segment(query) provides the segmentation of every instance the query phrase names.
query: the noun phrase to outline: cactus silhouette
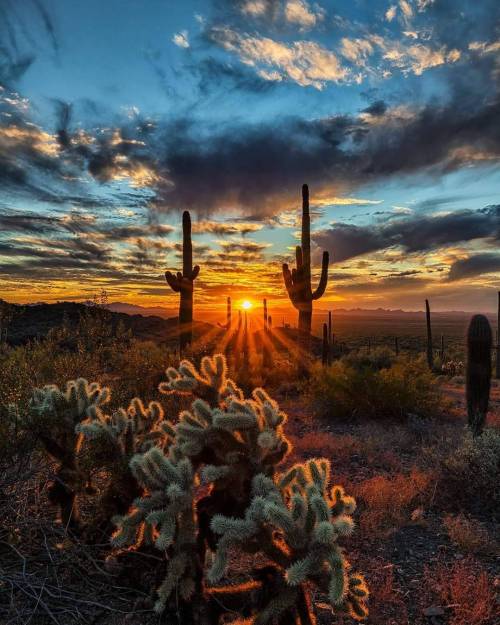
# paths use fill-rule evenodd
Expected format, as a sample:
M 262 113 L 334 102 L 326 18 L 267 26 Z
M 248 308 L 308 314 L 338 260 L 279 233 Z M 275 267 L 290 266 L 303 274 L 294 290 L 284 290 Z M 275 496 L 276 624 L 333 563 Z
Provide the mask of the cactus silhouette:
M 324 323 L 323 326 L 322 350 L 322 365 L 325 366 L 328 364 L 329 358 L 329 348 L 330 348 L 328 340 L 328 327 L 326 323 Z
M 310 225 L 309 198 L 308 185 L 304 184 L 302 188 L 302 223 L 301 246 L 296 246 L 296 268 L 290 271 L 287 263 L 283 264 L 283 275 L 286 288 L 290 299 L 293 305 L 299 312 L 299 332 L 309 335 L 311 331 L 313 301 L 321 298 L 326 289 L 328 278 L 329 255 L 327 251 L 323 251 L 321 275 L 317 289 L 313 293 L 311 283 Z
M 474 315 L 470 321 L 467 338 L 466 396 L 469 426 L 474 436 L 481 435 L 485 422 L 488 409 L 492 371 L 491 362 L 492 334 L 488 319 L 483 315 Z
M 183 234 L 183 270 L 175 275 L 169 271 L 165 272 L 166 281 L 172 290 L 180 293 L 179 321 L 180 335 L 180 349 L 181 351 L 191 343 L 192 337 L 193 305 L 193 301 L 194 281 L 198 275 L 201 268 L 197 265 L 193 267 L 192 254 L 191 227 L 191 219 L 188 211 L 184 211 L 182 220 Z
M 498 295 L 497 323 L 496 346 L 496 379 L 500 381 L 500 292 L 499 290 Z
M 227 296 L 226 320 L 226 324 L 228 331 L 231 327 L 232 319 L 232 316 L 231 297 Z
M 426 317 L 427 339 L 427 349 L 426 347 L 427 355 L 427 360 L 429 368 L 432 372 L 434 362 L 433 353 L 432 334 L 431 321 L 429 301 L 426 298 L 425 302 L 426 306 Z

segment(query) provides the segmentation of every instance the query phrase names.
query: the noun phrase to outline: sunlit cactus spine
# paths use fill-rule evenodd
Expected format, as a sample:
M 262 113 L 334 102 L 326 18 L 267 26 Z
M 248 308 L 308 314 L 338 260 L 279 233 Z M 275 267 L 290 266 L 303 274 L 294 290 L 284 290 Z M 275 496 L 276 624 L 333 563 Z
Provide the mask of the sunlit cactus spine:
M 109 476 L 108 484 L 102 490 L 92 524 L 93 527 L 107 533 L 110 528 L 110 522 L 113 516 L 126 513 L 134 498 L 140 495 L 140 485 L 134 478 L 128 465 L 135 454 L 145 452 L 153 447 L 164 448 L 173 440 L 175 433 L 172 423 L 164 418 L 163 407 L 157 402 L 152 401 L 146 407 L 138 397 L 132 399 L 127 409 L 119 408 L 110 415 L 91 409 L 87 419 L 76 426 L 76 432 L 83 436 L 85 443 L 83 464 L 91 470 L 106 471 Z
M 432 334 L 431 319 L 429 302 L 426 298 L 425 302 L 426 308 L 426 323 L 427 341 L 426 345 L 427 361 L 429 369 L 432 371 L 434 366 L 433 347 L 432 338 Z
M 313 301 L 321 298 L 326 289 L 328 278 L 329 255 L 328 251 L 323 251 L 321 275 L 318 287 L 312 292 L 311 279 L 311 260 L 309 194 L 308 186 L 304 184 L 302 188 L 302 222 L 301 245 L 296 247 L 296 268 L 290 271 L 287 263 L 283 264 L 283 276 L 288 295 L 293 305 L 299 312 L 299 332 L 310 336 L 312 321 Z
M 198 275 L 201 268 L 197 265 L 193 267 L 193 259 L 191 233 L 191 219 L 188 211 L 184 211 L 182 219 L 183 237 L 183 270 L 175 275 L 169 271 L 165 272 L 166 281 L 172 290 L 180 293 L 179 321 L 180 339 L 179 337 L 181 353 L 191 342 L 192 338 L 193 306 L 193 301 L 194 281 Z
M 492 334 L 488 319 L 483 315 L 474 315 L 470 322 L 467 335 L 466 395 L 469 426 L 474 436 L 480 435 L 483 430 L 488 410 L 492 371 L 491 362 Z
M 264 475 L 256 475 L 252 482 L 252 498 L 243 518 L 215 514 L 211 523 L 213 531 L 220 536 L 213 564 L 208 574 L 209 581 L 214 584 L 221 580 L 227 568 L 229 555 L 234 549 L 261 554 L 272 563 L 270 570 L 274 569 L 273 592 L 255 614 L 250 623 L 287 625 L 291 623 L 310 625 L 316 622 L 312 607 L 311 590 L 315 587 L 326 594 L 334 611 L 349 612 L 357 621 L 367 617 L 368 590 L 362 576 L 351 573 L 349 564 L 338 542 L 352 533 L 354 526 L 352 515 L 355 509 L 354 499 L 345 495 L 343 488 L 339 486 L 330 487 L 330 462 L 325 459 L 314 459 L 303 465 L 296 465 L 274 480 Z
M 83 490 L 87 481 L 87 476 L 80 466 L 78 454 L 81 443 L 81 436 L 76 430 L 77 426 L 92 414 L 97 415 L 101 413 L 102 406 L 109 401 L 109 389 L 96 383 L 89 384 L 84 378 L 68 382 L 64 391 L 55 385 L 50 385 L 34 390 L 30 403 L 27 425 L 43 444 L 48 454 L 59 463 L 49 490 L 49 501 L 59 507 L 62 525 L 75 531 L 80 529 L 80 517 L 78 496 Z

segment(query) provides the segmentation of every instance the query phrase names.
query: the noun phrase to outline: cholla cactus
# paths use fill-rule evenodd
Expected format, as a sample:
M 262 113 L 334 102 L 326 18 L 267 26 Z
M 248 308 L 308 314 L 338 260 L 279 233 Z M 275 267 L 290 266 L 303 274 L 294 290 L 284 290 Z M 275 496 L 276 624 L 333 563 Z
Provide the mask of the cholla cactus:
M 84 457 L 89 470 L 106 468 L 110 475 L 107 487 L 100 498 L 94 523 L 95 526 L 108 531 L 110 519 L 117 514 L 125 514 L 134 498 L 141 494 L 141 486 L 134 478 L 129 465 L 133 456 L 138 453 L 143 453 L 154 447 L 163 448 L 172 442 L 175 435 L 172 423 L 164 419 L 164 410 L 158 402 L 150 402 L 147 408 L 139 398 L 133 398 L 127 410 L 121 408 L 108 415 L 99 410 L 91 409 L 88 419 L 76 426 L 76 431 L 84 437 L 87 443 L 86 453 Z
M 91 414 L 101 415 L 102 406 L 109 401 L 109 389 L 96 383 L 89 384 L 85 379 L 81 378 L 67 383 L 65 392 L 61 390 L 55 385 L 50 385 L 34 390 L 30 403 L 29 426 L 37 435 L 50 455 L 59 463 L 54 480 L 49 489 L 49 498 L 52 503 L 59 506 L 62 524 L 76 530 L 80 523 L 77 495 L 84 485 L 85 477 L 80 468 L 78 460 L 78 452 L 81 439 L 75 428 Z
M 191 393 L 206 400 L 213 405 L 217 405 L 224 400 L 226 396 L 238 396 L 242 398 L 242 394 L 234 382 L 227 377 L 227 363 L 224 354 L 216 354 L 212 357 L 206 356 L 202 358 L 199 371 L 190 360 L 182 360 L 178 369 L 170 366 L 166 371 L 168 380 L 159 384 L 160 393 Z
M 196 589 L 200 590 L 200 574 L 201 568 L 197 554 L 197 539 L 196 516 L 194 501 L 194 491 L 197 481 L 191 462 L 186 457 L 176 462 L 166 457 L 161 449 L 153 446 L 147 453 L 135 455 L 132 459 L 130 465 L 133 475 L 144 490 L 143 495 L 135 500 L 128 514 L 114 519 L 118 528 L 112 539 L 113 545 L 117 547 L 139 546 L 144 543 L 154 545 L 169 556 L 166 575 L 158 591 L 158 600 L 155 606 L 156 611 L 160 612 L 164 610 L 173 590 L 178 588 L 181 598 L 187 601 L 191 598 Z
M 164 420 L 164 412 L 162 406 L 157 402 L 150 402 L 147 409 L 139 398 L 133 398 L 127 410 L 120 408 L 110 415 L 105 414 L 100 410 L 90 409 L 88 418 L 76 426 L 77 433 L 81 433 L 87 440 L 102 440 L 109 443 L 122 457 L 127 458 L 127 463 L 135 453 L 147 451 L 151 446 L 162 446 L 175 434 L 171 422 Z
M 274 480 L 261 474 L 254 477 L 252 487 L 252 499 L 243 519 L 217 515 L 212 520 L 212 530 L 220 536 L 214 562 L 209 572 L 209 580 L 213 583 L 219 582 L 226 570 L 229 550 L 236 547 L 248 552 L 261 552 L 276 564 L 277 569 L 283 573 L 280 591 L 250 622 L 262 625 L 273 622 L 287 623 L 291 612 L 295 620 L 303 625 L 314 622 L 312 615 L 304 612 L 303 597 L 308 597 L 310 582 L 326 593 L 334 610 L 346 610 L 356 619 L 361 620 L 367 616 L 366 601 L 369 593 L 361 575 L 350 573 L 350 567 L 337 541 L 353 532 L 354 524 L 351 516 L 355 508 L 354 498 L 346 496 L 340 485 L 329 489 L 330 464 L 328 460 L 322 459 L 295 466 L 291 470 Z
M 172 453 L 190 457 L 196 466 L 203 464 L 201 475 L 204 482 L 214 484 L 215 488 L 228 490 L 232 500 L 247 501 L 252 477 L 257 473 L 273 475 L 277 464 L 287 455 L 290 445 L 283 432 L 286 416 L 264 390 L 259 388 L 254 390 L 251 399 L 240 399 L 239 394 L 226 397 L 223 408 L 212 408 L 204 400 L 196 399 L 192 405 L 192 410 L 182 412 L 176 430 L 176 439 Z

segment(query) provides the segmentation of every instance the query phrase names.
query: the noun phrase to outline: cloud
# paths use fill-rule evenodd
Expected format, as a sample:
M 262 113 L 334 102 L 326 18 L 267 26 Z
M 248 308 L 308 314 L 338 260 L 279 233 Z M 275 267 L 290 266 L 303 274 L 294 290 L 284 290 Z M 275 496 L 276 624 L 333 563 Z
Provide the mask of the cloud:
M 185 49 L 190 47 L 188 32 L 187 30 L 184 30 L 174 34 L 172 38 L 172 42 L 177 46 L 181 48 L 185 48 Z
M 474 41 L 469 44 L 468 49 L 471 51 L 479 53 L 481 55 L 491 54 L 500 52 L 500 41 L 496 41 L 489 43 L 488 42 Z
M 447 278 L 448 281 L 455 281 L 484 274 L 500 272 L 500 254 L 496 253 L 483 253 L 457 260 L 451 264 Z
M 218 235 L 243 235 L 256 232 L 263 228 L 262 224 L 250 222 L 223 222 L 207 220 L 200 220 L 202 221 L 197 221 L 192 224 L 192 232 L 195 234 L 206 234 L 210 233 Z
M 289 44 L 280 42 L 267 37 L 261 37 L 239 32 L 226 26 L 214 26 L 209 33 L 210 39 L 227 51 L 236 53 L 242 62 L 250 66 L 255 67 L 260 76 L 267 80 L 281 81 L 286 79 L 290 80 L 303 87 L 310 86 L 320 90 L 324 87 L 327 82 L 338 82 L 345 81 L 348 77 L 348 71 L 341 64 L 337 56 L 331 51 L 312 41 L 297 41 Z
M 476 211 L 466 210 L 430 217 L 423 215 L 393 220 L 387 224 L 377 224 L 369 226 L 357 226 L 345 223 L 333 224 L 330 228 L 313 233 L 313 239 L 319 250 L 328 250 L 335 262 L 341 262 L 354 257 L 387 249 L 396 246 L 400 247 L 407 253 L 421 252 L 462 242 L 485 238 L 495 238 L 500 240 L 500 204 Z
M 302 30 L 308 30 L 314 27 L 320 21 L 324 19 L 324 10 L 317 5 L 313 9 L 306 0 L 288 0 L 285 5 L 285 18 L 289 23 L 299 25 Z
M 198 79 L 198 87 L 201 93 L 205 95 L 215 91 L 224 91 L 225 95 L 229 90 L 242 91 L 251 93 L 260 94 L 267 92 L 275 88 L 277 82 L 264 79 L 246 66 L 236 66 L 229 62 L 218 60 L 212 56 L 208 56 L 188 66 L 187 69 L 193 73 Z

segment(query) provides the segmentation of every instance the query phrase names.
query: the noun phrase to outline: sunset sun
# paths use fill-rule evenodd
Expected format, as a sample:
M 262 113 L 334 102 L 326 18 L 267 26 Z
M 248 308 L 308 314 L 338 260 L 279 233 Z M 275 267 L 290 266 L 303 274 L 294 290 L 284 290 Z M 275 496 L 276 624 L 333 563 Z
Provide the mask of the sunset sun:
M 242 309 L 246 310 L 250 310 L 251 309 L 253 305 L 251 301 L 249 300 L 243 300 L 241 305 Z

